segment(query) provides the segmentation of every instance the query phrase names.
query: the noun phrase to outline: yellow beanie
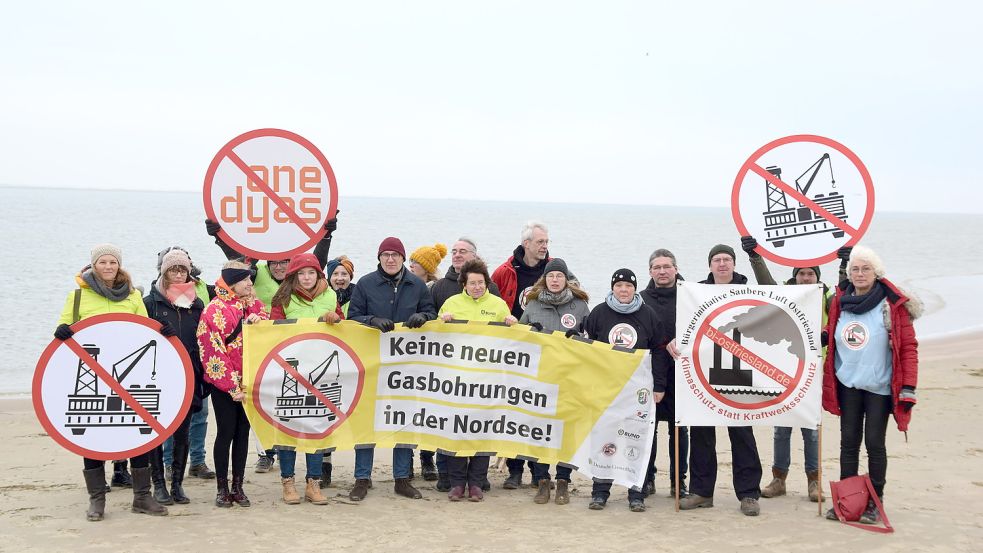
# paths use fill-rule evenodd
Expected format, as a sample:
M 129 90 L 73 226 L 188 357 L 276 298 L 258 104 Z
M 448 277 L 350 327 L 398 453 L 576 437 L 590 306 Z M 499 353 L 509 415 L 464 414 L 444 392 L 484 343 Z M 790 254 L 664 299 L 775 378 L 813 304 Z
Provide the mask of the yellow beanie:
M 414 251 L 410 256 L 410 260 L 420 264 L 428 273 L 432 274 L 436 272 L 438 266 L 447 253 L 447 249 L 445 245 L 438 243 L 433 246 L 422 246 Z

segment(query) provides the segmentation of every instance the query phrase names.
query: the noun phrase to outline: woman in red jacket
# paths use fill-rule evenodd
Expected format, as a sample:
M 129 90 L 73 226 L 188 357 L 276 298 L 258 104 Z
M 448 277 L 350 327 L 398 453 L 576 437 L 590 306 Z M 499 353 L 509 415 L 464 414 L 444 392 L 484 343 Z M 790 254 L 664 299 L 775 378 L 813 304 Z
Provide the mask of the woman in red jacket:
M 907 295 L 885 278 L 884 266 L 878 255 L 868 248 L 859 246 L 853 248 L 848 265 L 848 280 L 840 284 L 831 303 L 826 331 L 829 347 L 824 366 L 823 407 L 830 413 L 841 416 L 840 479 L 858 475 L 860 445 L 862 440 L 866 447 L 870 479 L 878 496 L 883 497 L 887 465 L 885 438 L 889 415 L 893 413 L 899 429 L 906 432 L 916 398 L 918 363 L 917 342 L 912 321 L 922 313 L 922 304 L 917 298 Z M 875 525 L 880 520 L 872 500 L 859 521 Z M 837 519 L 831 508 L 826 518 Z

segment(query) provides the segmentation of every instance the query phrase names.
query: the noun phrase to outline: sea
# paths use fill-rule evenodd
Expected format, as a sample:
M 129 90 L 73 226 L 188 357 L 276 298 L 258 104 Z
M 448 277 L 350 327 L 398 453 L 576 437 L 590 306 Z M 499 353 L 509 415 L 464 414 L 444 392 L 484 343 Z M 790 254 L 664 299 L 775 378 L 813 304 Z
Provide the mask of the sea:
M 187 249 L 206 280 L 215 281 L 225 257 L 205 230 L 201 192 L 137 191 L 0 187 L 4 199 L 0 204 L 0 345 L 0 395 L 21 396 L 29 394 L 38 357 L 50 341 L 68 294 L 76 287 L 74 277 L 89 260 L 89 250 L 98 243 L 111 242 L 123 248 L 123 266 L 145 290 L 156 276 L 157 252 L 173 244 Z M 460 236 L 470 237 L 492 269 L 508 257 L 519 242 L 522 226 L 529 220 L 543 221 L 550 228 L 550 255 L 563 258 L 591 296 L 591 306 L 605 299 L 611 274 L 619 268 L 633 269 L 643 286 L 648 282 L 647 261 L 654 248 L 668 248 L 676 255 L 681 273 L 687 280 L 700 280 L 708 276 L 707 253 L 714 244 L 727 243 L 738 252 L 737 271 L 753 278 L 729 209 L 641 205 L 348 197 L 339 197 L 338 229 L 334 235 L 330 256 L 345 254 L 353 260 L 357 278 L 375 269 L 378 244 L 387 236 L 400 237 L 408 253 L 421 246 L 442 243 L 449 248 Z M 983 215 L 884 212 L 876 214 L 862 242 L 882 255 L 889 279 L 916 293 L 926 304 L 927 314 L 915 323 L 921 341 L 983 330 Z M 824 282 L 836 282 L 837 262 L 821 267 Z M 792 270 L 768 262 L 777 281 L 789 277 Z M 451 262 L 448 254 L 437 271 L 442 275 Z

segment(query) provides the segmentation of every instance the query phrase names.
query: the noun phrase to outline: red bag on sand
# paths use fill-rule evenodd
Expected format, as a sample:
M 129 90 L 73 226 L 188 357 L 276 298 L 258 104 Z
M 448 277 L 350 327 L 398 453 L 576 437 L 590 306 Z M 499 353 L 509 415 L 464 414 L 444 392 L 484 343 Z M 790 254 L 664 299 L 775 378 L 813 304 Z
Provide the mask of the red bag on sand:
M 830 481 L 830 488 L 834 511 L 840 521 L 846 524 L 870 531 L 882 533 L 892 533 L 894 530 L 887 517 L 882 504 L 874 489 L 869 474 L 860 476 L 853 476 L 837 482 Z M 881 520 L 885 526 L 884 528 L 858 522 L 871 499 L 877 508 Z

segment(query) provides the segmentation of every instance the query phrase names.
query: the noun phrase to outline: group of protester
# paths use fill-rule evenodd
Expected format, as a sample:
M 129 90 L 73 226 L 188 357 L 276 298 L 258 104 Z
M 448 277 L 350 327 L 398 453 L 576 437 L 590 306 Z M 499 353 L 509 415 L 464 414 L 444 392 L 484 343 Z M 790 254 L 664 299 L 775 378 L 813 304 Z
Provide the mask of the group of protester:
M 587 295 L 564 260 L 549 256 L 549 230 L 543 223 L 528 222 L 512 255 L 492 272 L 478 254 L 476 241 L 462 236 L 450 247 L 451 265 L 442 278 L 435 271 L 448 251 L 443 244 L 421 247 L 408 257 L 400 239 L 388 236 L 377 248 L 378 266 L 355 282 L 354 264 L 345 256 L 327 259 L 337 219 L 331 219 L 313 253 L 269 262 L 247 259 L 219 238 L 220 225 L 206 220 L 206 229 L 228 258 L 215 285 L 205 284 L 186 250 L 175 245 L 158 254 L 158 275 L 144 298 L 123 267 L 123 252 L 108 243 L 92 248 L 89 264 L 76 275 L 77 289 L 69 294 L 54 337 L 62 341 L 72 336 L 72 323 L 101 313 L 134 313 L 158 320 L 163 336 L 176 336 L 191 356 L 196 379 L 191 411 L 165 446 L 130 459 L 130 473 L 124 461 L 114 465 L 113 484 L 133 485 L 133 512 L 166 515 L 166 505 L 190 502 L 182 487 L 186 467 L 192 476 L 216 479 L 218 507 L 250 506 L 243 484 L 249 445 L 249 423 L 242 405 L 247 392 L 242 377 L 242 325 L 262 320 L 313 317 L 332 325 L 345 318 L 389 333 L 398 323 L 415 329 L 432 320 L 480 320 L 529 325 L 541 332 L 562 332 L 629 348 L 651 350 L 657 424 L 668 423 L 671 493 L 681 497 L 681 509 L 712 507 L 717 470 L 715 427 L 680 428 L 675 432 L 673 367 L 677 284 L 683 279 L 672 251 L 660 247 L 649 256 L 649 282 L 643 289 L 634 273 L 625 267 L 614 271 L 604 300 L 590 310 Z M 869 247 L 841 248 L 840 282 L 826 291 L 823 309 L 824 374 L 823 407 L 841 418 L 840 478 L 857 475 L 861 439 L 866 447 L 870 476 L 877 495 L 883 497 L 887 462 L 885 439 L 889 414 L 893 414 L 899 429 L 905 432 L 916 400 L 917 348 L 912 322 L 921 312 L 920 302 L 886 279 L 882 261 Z M 790 428 L 774 428 L 775 455 L 771 481 L 761 489 L 762 466 L 751 427 L 727 427 L 732 451 L 734 489 L 743 514 L 754 517 L 760 513 L 759 497 L 783 496 L 790 465 Z M 421 451 L 421 475 L 452 501 L 481 501 L 490 488 L 488 456 L 455 457 Z M 536 504 L 549 503 L 555 488 L 555 504 L 568 504 L 571 469 L 560 464 L 552 482 L 549 465 L 529 462 Z M 735 271 L 737 256 L 732 247 L 720 243 L 708 251 L 709 274 L 701 283 L 719 285 L 746 284 L 749 278 Z M 285 504 L 301 503 L 295 483 L 296 452 L 289 450 L 260 450 L 257 472 L 269 470 L 278 455 Z M 331 457 L 305 453 L 305 501 L 322 505 L 328 502 L 320 491 L 331 479 Z M 103 462 L 85 458 L 83 474 L 90 499 L 87 518 L 94 521 L 103 519 L 107 487 Z M 423 496 L 413 485 L 413 452 L 399 447 L 393 450 L 394 493 L 417 500 Z M 373 449 L 357 449 L 351 500 L 363 501 L 372 487 Z M 809 499 L 819 500 L 817 431 L 802 429 Z M 645 497 L 654 493 L 656 445 L 654 438 L 644 486 L 628 490 L 630 511 L 645 511 Z M 776 284 L 750 236 L 741 238 L 758 284 Z M 217 425 L 212 471 L 203 460 L 209 396 Z M 525 461 L 509 459 L 504 489 L 521 488 Z M 797 267 L 786 284 L 820 283 L 820 267 Z M 610 483 L 594 481 L 589 509 L 603 510 L 610 496 Z M 872 502 L 861 521 L 877 523 L 877 511 Z M 854 329 L 863 327 L 862 340 Z

